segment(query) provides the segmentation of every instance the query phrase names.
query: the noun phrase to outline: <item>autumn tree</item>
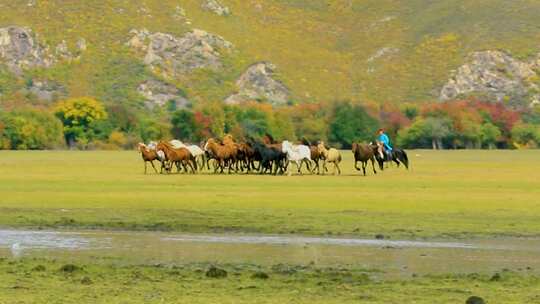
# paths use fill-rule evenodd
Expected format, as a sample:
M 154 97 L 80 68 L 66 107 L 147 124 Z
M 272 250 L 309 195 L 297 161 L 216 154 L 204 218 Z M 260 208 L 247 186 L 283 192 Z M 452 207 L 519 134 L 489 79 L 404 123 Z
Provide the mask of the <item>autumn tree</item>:
M 48 149 L 60 146 L 62 142 L 62 123 L 53 115 L 46 111 L 42 111 L 27 109 L 21 109 L 10 112 L 3 113 L 0 117 L 0 148 L 11 149 Z
M 106 119 L 107 117 L 107 113 L 102 103 L 90 97 L 80 97 L 58 102 L 55 108 L 55 114 L 60 119 L 64 126 L 64 135 L 66 142 L 70 148 L 74 147 L 76 143 L 88 143 L 93 137 L 93 124 Z

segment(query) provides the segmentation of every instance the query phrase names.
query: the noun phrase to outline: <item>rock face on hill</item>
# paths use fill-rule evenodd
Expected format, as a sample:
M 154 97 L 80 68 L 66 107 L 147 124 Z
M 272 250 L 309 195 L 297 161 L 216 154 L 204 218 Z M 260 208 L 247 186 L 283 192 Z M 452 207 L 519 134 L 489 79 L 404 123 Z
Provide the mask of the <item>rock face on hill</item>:
M 35 36 L 29 28 L 24 27 L 10 26 L 11 27 L 0 28 L 0 63 L 4 63 L 13 72 L 17 74 L 21 74 L 23 69 L 39 67 L 50 67 L 54 62 L 54 58 L 48 54 L 48 49 L 40 44 Z
M 177 88 L 169 84 L 160 81 L 154 80 L 149 80 L 142 83 L 138 86 L 137 90 L 140 94 L 146 98 L 146 106 L 150 108 L 157 106 L 163 106 L 170 102 L 174 102 L 175 108 L 184 108 L 190 105 L 190 103 L 181 93 Z
M 290 93 L 287 87 L 277 80 L 273 79 L 274 72 L 276 67 L 272 64 L 267 62 L 261 62 L 252 65 L 243 73 L 237 81 L 236 84 L 239 90 L 236 94 L 229 96 L 224 102 L 228 104 L 237 104 L 245 101 L 256 100 L 267 101 L 275 105 L 281 105 L 286 104 L 289 99 Z
M 539 65 L 538 59 L 531 62 L 523 62 L 512 57 L 500 51 L 484 51 L 471 54 L 469 58 L 469 63 L 462 65 L 455 74 L 444 86 L 441 91 L 440 96 L 440 100 L 451 100 L 463 95 L 474 93 L 480 93 L 491 97 L 498 101 L 503 101 L 512 97 L 516 98 L 527 99 L 531 102 L 537 102 L 538 96 L 534 94 L 538 89 L 536 82 L 539 76 L 537 73 Z
M 49 102 L 54 101 L 67 96 L 67 91 L 65 87 L 60 84 L 56 82 L 44 80 L 33 80 L 30 86 L 23 90 L 24 93 L 30 93 L 40 100 L 44 100 Z
M 217 0 L 203 0 L 201 6 L 204 10 L 207 10 L 212 12 L 220 16 L 225 16 L 230 15 L 230 11 L 229 8 L 223 5 Z
M 181 37 L 176 37 L 172 35 L 164 33 L 151 33 L 146 30 L 131 30 L 133 36 L 128 43 L 129 47 L 145 52 L 144 63 L 150 66 L 155 72 L 162 72 L 163 76 L 172 77 L 180 76 L 194 70 L 202 68 L 218 69 L 222 67 L 221 55 L 225 52 L 229 52 L 233 47 L 231 43 L 216 35 L 211 34 L 201 30 L 194 29 Z

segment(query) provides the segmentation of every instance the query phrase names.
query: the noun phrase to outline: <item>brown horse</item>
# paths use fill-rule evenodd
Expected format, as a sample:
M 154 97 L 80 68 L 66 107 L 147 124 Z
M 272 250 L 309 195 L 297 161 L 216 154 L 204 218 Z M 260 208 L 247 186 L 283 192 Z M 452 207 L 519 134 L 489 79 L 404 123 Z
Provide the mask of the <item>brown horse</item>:
M 366 174 L 367 161 L 371 160 L 373 170 L 374 174 L 378 174 L 375 168 L 375 159 L 378 147 L 372 145 L 360 143 L 352 143 L 352 152 L 354 156 L 355 162 L 354 161 L 355 167 L 358 171 L 362 170 L 356 165 L 359 160 L 362 164 L 362 169 L 365 177 Z
M 158 151 L 163 151 L 170 162 L 170 164 L 168 169 L 169 173 L 172 169 L 172 165 L 174 162 L 177 166 L 178 172 L 181 165 L 187 173 L 188 171 L 186 165 L 190 168 L 192 173 L 195 174 L 197 169 L 197 163 L 195 158 L 188 149 L 184 148 L 175 148 L 168 142 L 160 141 L 155 149 Z
M 233 158 L 234 153 L 236 152 L 236 148 L 234 148 L 229 145 L 222 144 L 218 143 L 216 139 L 210 137 L 207 141 L 204 147 L 204 150 L 209 152 L 216 161 L 217 161 L 218 165 L 214 170 L 215 174 L 220 167 L 220 173 L 223 173 L 225 166 L 231 162 Z M 229 167 L 228 173 L 231 173 L 231 165 Z
M 141 153 L 142 158 L 145 166 L 144 173 L 147 174 L 147 162 L 151 163 L 152 166 L 156 173 L 158 173 L 158 172 L 153 162 L 153 161 L 158 160 L 159 162 L 159 158 L 156 150 L 152 149 L 151 149 L 144 144 L 143 143 L 139 143 L 138 145 L 138 149 Z
M 276 141 L 271 135 L 267 133 L 262 139 L 263 143 L 265 144 L 267 148 L 272 148 L 276 149 L 280 151 L 282 150 L 282 143 Z
M 243 143 L 238 144 L 239 147 L 237 160 L 241 163 L 242 169 L 246 168 L 246 173 L 250 173 L 251 170 L 256 168 L 255 167 L 254 163 L 255 157 L 255 150 L 252 146 L 247 143 L 243 142 Z
M 312 173 L 314 173 L 316 168 L 318 174 L 320 174 L 320 160 L 323 160 L 323 156 L 320 152 L 317 145 L 313 145 L 310 141 L 304 138 L 303 137 L 302 142 L 302 143 L 310 148 L 311 155 L 311 159 L 314 163 L 315 165 L 313 166 Z
M 234 169 L 237 173 L 239 169 L 238 166 L 240 162 L 242 157 L 241 152 L 241 146 L 237 143 L 234 140 L 232 135 L 228 134 L 224 136 L 223 141 L 223 145 L 228 147 L 231 151 L 231 156 L 229 166 L 233 166 L 234 164 Z

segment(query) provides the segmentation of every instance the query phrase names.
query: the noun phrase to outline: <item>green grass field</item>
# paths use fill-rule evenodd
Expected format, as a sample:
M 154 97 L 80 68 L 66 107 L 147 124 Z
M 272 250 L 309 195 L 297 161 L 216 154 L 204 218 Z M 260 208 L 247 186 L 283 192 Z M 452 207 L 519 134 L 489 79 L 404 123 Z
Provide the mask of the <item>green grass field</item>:
M 221 232 L 276 233 L 316 235 L 341 235 L 372 236 L 379 233 L 395 238 L 411 238 L 434 237 L 442 238 L 487 237 L 503 235 L 540 236 L 540 151 L 409 151 L 413 169 L 408 171 L 394 167 L 376 175 L 361 176 L 354 170 L 350 151 L 344 151 L 343 176 L 299 176 L 217 175 L 202 173 L 194 176 L 181 174 L 167 175 L 143 174 L 143 164 L 137 152 L 69 152 L 61 151 L 39 152 L 4 152 L 0 153 L 0 227 L 73 228 L 182 231 L 187 232 Z
M 540 303 L 538 288 L 540 281 L 538 277 L 522 275 L 508 271 L 500 274 L 500 279 L 493 280 L 491 275 L 481 275 L 477 274 L 417 277 L 410 280 L 378 282 L 370 279 L 366 273 L 360 269 L 299 267 L 281 266 L 266 268 L 250 265 L 225 265 L 228 276 L 222 279 L 208 278 L 204 274 L 210 265 L 175 265 L 139 266 L 86 265 L 78 264 L 74 271 L 63 271 L 69 269 L 59 262 L 39 260 L 7 261 L 0 260 L 0 303 L 382 303 L 434 303 L 433 298 L 437 299 L 436 303 L 464 303 L 467 298 L 473 295 L 482 296 L 489 303 Z M 252 276 L 262 271 L 270 277 L 262 280 Z

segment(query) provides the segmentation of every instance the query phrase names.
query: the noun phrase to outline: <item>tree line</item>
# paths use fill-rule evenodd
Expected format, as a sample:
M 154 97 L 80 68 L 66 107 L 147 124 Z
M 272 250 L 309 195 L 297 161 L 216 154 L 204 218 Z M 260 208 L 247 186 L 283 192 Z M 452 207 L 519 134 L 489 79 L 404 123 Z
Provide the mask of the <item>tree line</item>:
M 106 105 L 90 96 L 61 101 L 49 107 L 37 108 L 22 107 L 0 112 L 0 149 L 60 149 L 64 148 L 87 149 L 132 149 L 137 143 L 159 139 L 176 138 L 186 142 L 198 143 L 210 137 L 223 137 L 226 133 L 238 138 L 259 138 L 268 133 L 277 139 L 318 141 L 323 140 L 341 148 L 350 148 L 351 142 L 374 141 L 376 129 L 385 128 L 395 144 L 403 148 L 452 149 L 471 148 L 485 149 L 502 148 L 537 148 L 540 144 L 540 107 L 512 108 L 502 104 L 473 99 L 421 104 L 404 103 L 400 105 L 338 101 L 326 104 L 310 103 L 276 107 L 264 103 L 254 102 L 238 105 L 224 105 L 220 103 L 206 103 L 189 108 L 177 109 L 172 103 L 162 109 L 154 109 L 150 111 L 134 110 L 132 106 L 121 104 Z

